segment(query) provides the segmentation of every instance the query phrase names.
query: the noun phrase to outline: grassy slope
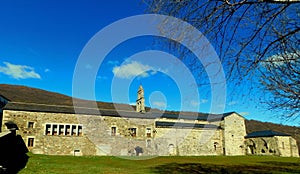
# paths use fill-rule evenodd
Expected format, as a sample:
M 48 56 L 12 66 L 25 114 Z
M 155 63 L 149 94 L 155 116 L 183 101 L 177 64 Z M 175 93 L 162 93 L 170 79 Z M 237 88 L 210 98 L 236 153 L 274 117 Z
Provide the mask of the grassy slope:
M 30 158 L 26 168 L 21 171 L 20 174 L 26 174 L 33 173 L 46 174 L 64 173 L 62 174 L 97 173 L 117 174 L 120 173 L 137 173 L 135 174 L 144 173 L 300 173 L 300 158 L 289 158 L 266 156 L 246 156 L 226 157 L 222 156 L 210 157 L 159 157 L 146 160 L 130 160 L 114 157 L 84 157 L 62 156 L 57 156 L 35 155 L 30 154 Z

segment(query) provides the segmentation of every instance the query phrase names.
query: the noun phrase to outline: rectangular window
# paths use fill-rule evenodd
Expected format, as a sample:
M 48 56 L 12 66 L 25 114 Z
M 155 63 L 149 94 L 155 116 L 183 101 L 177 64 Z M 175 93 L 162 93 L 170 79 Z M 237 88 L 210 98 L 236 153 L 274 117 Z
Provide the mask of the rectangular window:
M 78 136 L 82 136 L 82 126 L 78 126 Z
M 65 135 L 70 135 L 70 125 L 66 125 L 65 131 Z
M 282 143 L 282 148 L 284 149 L 285 148 L 284 143 L 283 141 Z
M 129 133 L 131 137 L 136 137 L 136 128 L 129 128 L 128 131 L 129 129 Z
M 111 136 L 115 136 L 116 134 L 116 127 L 111 127 Z
M 45 135 L 51 135 L 51 125 L 50 124 L 46 124 L 46 128 Z
M 146 128 L 146 134 L 149 139 L 151 136 L 151 128 Z
M 28 122 L 28 128 L 33 128 L 34 126 L 34 122 Z
M 76 135 L 76 131 L 77 133 L 76 129 L 76 125 L 72 125 L 71 134 L 72 136 Z
M 33 147 L 34 145 L 34 138 L 28 138 L 28 141 L 27 146 L 29 147 Z
M 46 124 L 45 127 L 45 135 L 53 135 L 68 136 L 72 135 L 73 136 L 81 136 L 82 134 L 82 125 L 76 124 L 71 125 L 69 124 L 63 124 L 59 123 L 57 124 Z
M 64 125 L 59 125 L 59 135 L 64 135 Z
M 58 132 L 57 128 L 58 126 L 57 125 L 53 125 L 52 135 L 57 135 L 57 130 Z

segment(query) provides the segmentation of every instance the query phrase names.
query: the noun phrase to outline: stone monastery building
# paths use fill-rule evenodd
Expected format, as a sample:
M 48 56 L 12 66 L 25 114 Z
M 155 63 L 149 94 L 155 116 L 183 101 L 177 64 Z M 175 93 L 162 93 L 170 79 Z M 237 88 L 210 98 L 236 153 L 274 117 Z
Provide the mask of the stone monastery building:
M 174 155 L 187 156 L 210 155 L 242 155 L 253 154 L 287 156 L 299 156 L 296 141 L 290 136 L 286 134 L 270 131 L 256 132 L 246 135 L 245 119 L 237 113 L 233 112 L 221 114 L 209 114 L 186 112 L 178 112 L 151 110 L 145 107 L 144 89 L 140 85 L 137 95 L 136 106 L 98 102 L 98 109 L 89 108 L 89 101 L 78 100 L 80 107 L 75 107 L 63 97 L 59 101 L 52 101 L 51 92 L 45 93 L 37 100 L 33 100 L 35 94 L 41 92 L 41 90 L 30 88 L 31 94 L 22 96 L 15 96 L 11 93 L 0 91 L 0 126 L 3 137 L 8 130 L 4 123 L 13 122 L 17 124 L 18 128 L 17 134 L 21 135 L 29 150 L 33 153 L 37 154 L 60 155 L 104 155 L 131 156 Z M 28 87 L 23 87 L 20 91 L 26 88 L 28 92 Z

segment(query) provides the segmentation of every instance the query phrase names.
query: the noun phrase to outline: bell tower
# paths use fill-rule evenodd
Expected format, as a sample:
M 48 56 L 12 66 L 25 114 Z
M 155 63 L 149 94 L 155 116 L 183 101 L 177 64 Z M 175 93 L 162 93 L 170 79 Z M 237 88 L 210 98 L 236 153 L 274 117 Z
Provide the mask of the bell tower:
M 137 92 L 136 108 L 136 112 L 145 112 L 145 101 L 144 94 L 144 90 L 142 86 L 143 85 L 140 85 Z

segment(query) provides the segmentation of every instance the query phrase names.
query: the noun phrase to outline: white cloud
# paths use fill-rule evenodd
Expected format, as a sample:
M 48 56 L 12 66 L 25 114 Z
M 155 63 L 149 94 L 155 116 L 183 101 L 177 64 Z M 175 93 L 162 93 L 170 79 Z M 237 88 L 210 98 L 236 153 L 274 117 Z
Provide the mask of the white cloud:
M 152 67 L 151 66 L 142 64 L 136 61 L 132 61 L 124 64 L 120 66 L 116 66 L 113 68 L 113 72 L 116 77 L 124 79 L 129 79 L 133 77 L 139 76 L 144 78 L 157 73 L 157 72 L 156 68 Z
M 209 101 L 206 99 L 202 99 L 199 101 L 194 101 L 194 100 L 189 103 L 193 106 L 200 106 L 198 105 L 206 103 Z
M 239 102 L 235 101 L 232 101 L 228 103 L 228 106 L 232 106 L 237 104 Z
M 49 70 L 48 68 L 43 71 L 47 73 L 48 72 L 50 72 L 50 68 Z
M 113 61 L 111 60 L 106 63 L 108 64 L 115 65 L 119 64 L 119 61 L 115 60 L 117 61 Z
M 25 79 L 32 78 L 39 79 L 42 77 L 37 73 L 35 72 L 34 68 L 29 66 L 23 65 L 18 65 L 12 64 L 8 62 L 3 62 L 5 66 L 0 66 L 0 72 L 9 76 L 10 76 L 15 79 Z
M 240 112 L 239 114 L 243 116 L 246 116 L 250 114 L 249 112 Z
M 166 107 L 166 103 L 164 102 L 163 102 L 156 101 L 152 103 L 154 107 L 155 106 L 161 108 L 165 108 Z

